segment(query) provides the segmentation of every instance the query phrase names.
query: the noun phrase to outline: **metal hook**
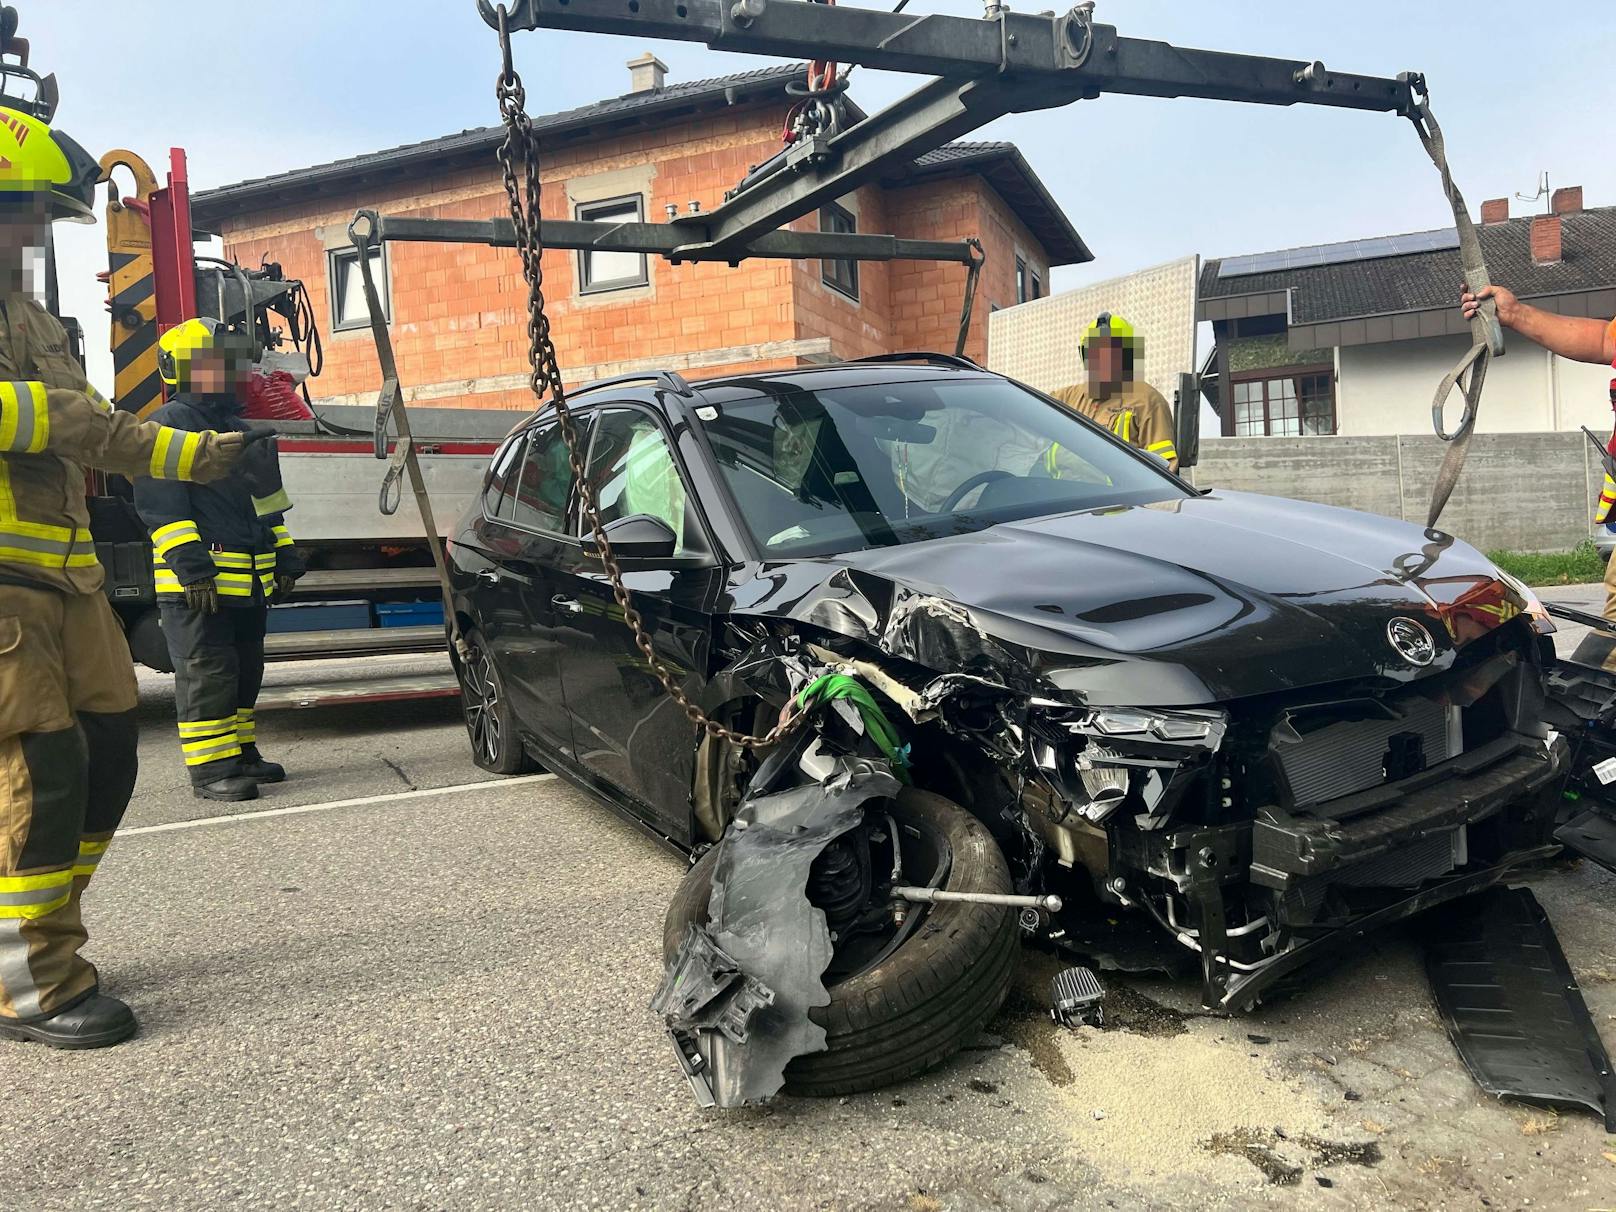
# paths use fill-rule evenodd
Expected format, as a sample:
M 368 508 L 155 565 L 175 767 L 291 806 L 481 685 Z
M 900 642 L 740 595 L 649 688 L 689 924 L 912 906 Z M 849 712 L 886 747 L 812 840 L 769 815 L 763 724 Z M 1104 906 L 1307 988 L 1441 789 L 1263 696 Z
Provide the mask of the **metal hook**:
M 499 82 L 508 86 L 515 82 L 515 76 L 508 24 L 509 12 L 504 3 L 497 5 L 498 31 L 502 60 L 502 73 Z

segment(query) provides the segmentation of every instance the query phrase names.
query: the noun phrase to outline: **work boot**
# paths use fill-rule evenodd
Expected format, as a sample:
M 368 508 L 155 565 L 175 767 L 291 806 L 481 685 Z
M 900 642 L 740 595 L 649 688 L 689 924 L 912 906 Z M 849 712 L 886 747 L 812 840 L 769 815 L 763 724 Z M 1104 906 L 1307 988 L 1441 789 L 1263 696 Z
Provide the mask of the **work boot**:
M 258 784 L 254 779 L 246 775 L 237 775 L 195 785 L 192 790 L 195 797 L 219 801 L 244 801 L 258 798 Z
M 95 993 L 72 1006 L 46 1018 L 24 1022 L 0 1019 L 0 1036 L 39 1042 L 61 1049 L 91 1049 L 114 1045 L 132 1036 L 139 1025 L 130 1006 L 115 998 Z
M 244 746 L 242 758 L 238 766 L 240 773 L 258 783 L 279 783 L 285 780 L 286 774 L 284 765 L 266 760 L 254 749 L 249 752 Z

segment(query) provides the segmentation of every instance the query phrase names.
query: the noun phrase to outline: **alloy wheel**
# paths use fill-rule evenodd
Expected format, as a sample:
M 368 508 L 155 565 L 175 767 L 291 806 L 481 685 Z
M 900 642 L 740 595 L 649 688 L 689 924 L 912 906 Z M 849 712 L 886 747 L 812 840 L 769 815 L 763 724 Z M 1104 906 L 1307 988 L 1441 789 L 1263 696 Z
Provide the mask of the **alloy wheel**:
M 468 733 L 475 753 L 489 763 L 498 763 L 503 753 L 503 732 L 499 715 L 499 686 L 492 662 L 485 650 L 479 649 L 465 666 L 463 673 L 463 705 Z

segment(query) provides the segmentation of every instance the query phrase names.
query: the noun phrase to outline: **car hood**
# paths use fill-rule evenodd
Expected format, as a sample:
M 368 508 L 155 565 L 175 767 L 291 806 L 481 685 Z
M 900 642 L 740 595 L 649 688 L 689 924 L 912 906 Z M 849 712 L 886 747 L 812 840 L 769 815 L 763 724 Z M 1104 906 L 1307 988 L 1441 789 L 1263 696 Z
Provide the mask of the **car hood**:
M 764 565 L 748 585 L 736 586 L 733 610 L 791 617 L 870 641 L 884 652 L 939 672 L 991 675 L 1023 686 L 1072 692 L 1090 702 L 1167 705 L 1205 703 L 1352 679 L 1410 680 L 1450 667 L 1460 647 L 1519 615 L 1528 603 L 1477 550 L 1445 534 L 1375 515 L 1252 494 L 1218 492 L 1188 499 L 1030 519 L 953 537 L 857 552 L 827 560 Z M 1430 660 L 1418 664 L 1394 648 L 1387 625 L 1396 617 L 1413 620 L 1432 637 Z

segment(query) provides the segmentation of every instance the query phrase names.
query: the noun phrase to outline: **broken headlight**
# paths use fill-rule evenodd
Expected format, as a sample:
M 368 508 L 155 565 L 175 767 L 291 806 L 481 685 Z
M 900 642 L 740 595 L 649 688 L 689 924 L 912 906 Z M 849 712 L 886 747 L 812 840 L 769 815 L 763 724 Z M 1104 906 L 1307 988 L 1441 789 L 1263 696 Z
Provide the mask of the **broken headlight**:
M 1554 634 L 1556 628 L 1544 605 L 1532 589 L 1513 575 L 1495 567 L 1496 578 L 1520 597 L 1524 604 L 1524 612 L 1530 619 L 1533 632 L 1539 635 Z
M 1221 744 L 1227 718 L 1221 711 L 1209 710 L 1166 711 L 1121 707 L 1093 708 L 1078 718 L 1064 723 L 1070 732 L 1104 738 L 1163 742 L 1171 744 L 1197 744 L 1214 749 Z

